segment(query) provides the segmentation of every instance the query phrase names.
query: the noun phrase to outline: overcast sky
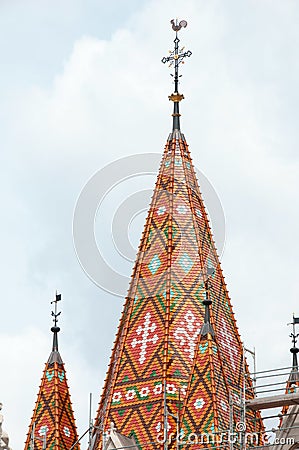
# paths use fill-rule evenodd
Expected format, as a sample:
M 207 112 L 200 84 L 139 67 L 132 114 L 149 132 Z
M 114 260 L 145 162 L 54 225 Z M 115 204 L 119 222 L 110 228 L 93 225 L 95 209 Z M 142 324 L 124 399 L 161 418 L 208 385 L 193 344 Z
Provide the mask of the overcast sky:
M 188 141 L 195 165 L 204 173 L 218 194 L 226 217 L 226 243 L 222 263 L 242 339 L 249 348 L 256 346 L 258 369 L 289 365 L 291 361 L 288 323 L 293 312 L 299 314 L 298 174 L 299 26 L 299 3 L 295 0 L 109 0 L 1 0 L 0 5 L 0 38 L 1 60 L 0 86 L 1 178 L 1 318 L 0 341 L 1 355 L 0 400 L 4 403 L 5 427 L 11 437 L 12 449 L 22 448 L 36 399 L 40 378 L 51 348 L 51 302 L 57 288 L 63 295 L 59 342 L 61 353 L 65 363 L 80 435 L 88 427 L 88 392 L 94 393 L 93 412 L 96 409 L 123 300 L 103 291 L 87 277 L 76 258 L 72 235 L 72 218 L 77 198 L 89 178 L 108 163 L 125 156 L 151 152 L 162 153 L 171 125 L 171 106 L 167 97 L 173 91 L 169 71 L 160 61 L 172 46 L 173 34 L 168 21 L 177 17 L 188 20 L 188 28 L 181 33 L 181 42 L 194 53 L 182 68 L 183 77 L 180 89 L 186 97 L 181 106 L 183 131 Z M 117 191 L 113 197 L 114 206 L 104 205 L 97 222 L 97 241 L 110 264 L 129 277 L 133 263 L 123 260 L 109 240 L 113 212 L 123 200 Z M 143 176 L 138 182 L 122 188 L 123 193 L 154 186 L 155 177 Z M 132 242 L 136 247 L 144 218 L 140 215 L 130 228 Z

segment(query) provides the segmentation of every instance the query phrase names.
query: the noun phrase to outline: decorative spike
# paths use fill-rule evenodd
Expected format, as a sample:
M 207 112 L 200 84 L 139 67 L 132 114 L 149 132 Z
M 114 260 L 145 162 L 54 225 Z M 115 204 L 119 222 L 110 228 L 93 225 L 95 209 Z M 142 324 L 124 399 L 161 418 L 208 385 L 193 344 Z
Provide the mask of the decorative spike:
M 296 333 L 296 324 L 299 324 L 299 318 L 295 318 L 293 313 L 293 320 L 291 324 L 293 328 L 293 330 L 289 337 L 291 337 L 293 346 L 291 347 L 290 352 L 291 352 L 293 356 L 292 363 L 292 370 L 289 381 L 291 384 L 295 382 L 295 384 L 299 382 L 298 359 L 297 355 L 299 352 L 299 350 L 296 345 L 298 339 L 299 333 Z
M 50 328 L 53 333 L 53 339 L 52 352 L 58 352 L 58 333 L 60 330 L 61 329 L 57 326 L 58 320 L 59 315 L 60 317 L 61 311 L 57 313 L 57 304 L 60 300 L 61 302 L 61 294 L 57 294 L 57 290 L 55 300 L 51 301 L 51 304 L 55 303 L 55 310 L 51 312 L 52 317 L 54 317 L 53 321 L 54 323 L 54 327 Z
M 61 330 L 57 326 L 58 317 L 61 312 L 57 313 L 57 302 L 61 300 L 61 294 L 56 294 L 56 299 L 50 303 L 55 303 L 55 309 L 52 315 L 55 326 L 50 329 L 54 333 L 52 351 L 45 366 L 33 415 L 29 429 L 25 446 L 25 450 L 40 450 L 49 449 L 54 450 L 69 449 L 73 446 L 74 450 L 79 450 L 78 437 L 74 416 L 71 404 L 70 395 L 66 377 L 64 364 L 58 350 L 57 333 Z
M 298 363 L 298 359 L 297 355 L 299 351 L 296 345 L 297 343 L 297 339 L 299 335 L 296 331 L 296 325 L 299 324 L 299 318 L 296 318 L 293 313 L 293 321 L 287 325 L 292 325 L 292 332 L 290 335 L 293 344 L 290 350 L 293 356 L 292 359 L 292 369 L 290 373 L 286 388 L 286 394 L 293 393 L 297 388 L 299 391 L 299 378 Z M 282 428 L 285 418 L 284 416 L 288 413 L 289 406 L 283 406 L 281 413 L 280 428 Z

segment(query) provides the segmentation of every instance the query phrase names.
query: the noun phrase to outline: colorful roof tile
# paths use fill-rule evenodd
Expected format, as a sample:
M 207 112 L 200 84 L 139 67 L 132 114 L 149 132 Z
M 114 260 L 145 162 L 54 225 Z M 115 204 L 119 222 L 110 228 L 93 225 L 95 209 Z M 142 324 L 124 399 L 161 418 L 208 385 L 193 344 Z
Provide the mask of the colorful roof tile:
M 30 425 L 25 446 L 25 450 L 41 450 L 45 448 L 52 450 L 69 450 L 76 442 L 78 438 L 66 375 L 65 367 L 58 349 L 58 333 L 60 329 L 57 325 L 57 318 L 60 313 L 57 314 L 57 301 L 61 300 L 61 295 L 57 294 L 55 302 L 55 310 L 52 314 L 54 317 L 54 326 L 50 329 L 53 333 L 53 343 L 52 350 L 44 370 L 38 395 Z M 79 443 L 73 448 L 79 450 Z

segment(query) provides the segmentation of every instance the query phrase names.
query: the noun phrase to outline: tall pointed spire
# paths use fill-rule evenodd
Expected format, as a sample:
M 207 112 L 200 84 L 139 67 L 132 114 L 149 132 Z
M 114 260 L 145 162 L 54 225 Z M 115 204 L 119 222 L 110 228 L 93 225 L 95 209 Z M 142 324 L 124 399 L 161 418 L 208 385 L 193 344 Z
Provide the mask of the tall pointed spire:
M 35 407 L 29 428 L 25 445 L 25 450 L 43 450 L 47 449 L 52 450 L 70 449 L 78 440 L 77 432 L 64 365 L 58 349 L 58 333 L 61 329 L 57 326 L 58 316 L 62 313 L 57 311 L 57 304 L 61 299 L 61 294 L 56 294 L 55 300 L 50 303 L 56 304 L 52 314 L 54 325 L 51 329 L 53 336 L 52 350 L 44 370 Z M 79 443 L 74 448 L 79 450 Z
M 208 218 L 199 188 L 186 139 L 180 130 L 179 109 L 178 67 L 181 59 L 191 54 L 178 48 L 177 27 L 186 27 L 186 21 L 172 22 L 176 32 L 175 49 L 168 58 L 163 58 L 163 62 L 172 62 L 175 66 L 175 91 L 171 99 L 174 103 L 173 129 L 167 140 L 156 184 L 141 240 L 127 296 L 119 326 L 97 414 L 93 439 L 93 450 L 102 448 L 110 423 L 114 423 L 118 431 L 124 435 L 133 437 L 140 447 L 149 443 L 165 446 L 164 438 L 177 430 L 176 416 L 180 415 L 180 402 L 185 402 L 188 385 L 195 363 L 204 384 L 210 376 L 211 367 L 215 364 L 215 382 L 211 395 L 213 412 L 223 419 L 217 421 L 219 430 L 229 427 L 229 395 L 235 403 L 240 403 L 240 386 L 244 385 L 245 378 L 250 381 L 248 368 L 243 357 L 243 348 L 216 250 Z M 196 418 L 196 427 L 211 433 L 215 433 L 215 420 L 205 416 Z M 207 352 L 198 352 L 197 344 L 200 333 L 208 341 Z M 194 408 L 199 415 L 204 411 L 196 401 L 187 404 L 191 418 Z M 215 399 L 216 395 L 223 399 L 225 414 L 215 412 L 219 405 Z M 253 397 L 253 389 L 247 389 L 244 395 L 247 399 Z M 186 418 L 191 433 L 194 423 Z M 254 428 L 261 430 L 261 422 L 257 420 Z M 210 304 L 213 300 L 213 313 L 210 318 Z M 201 385 L 192 384 L 192 389 L 198 390 Z M 176 443 L 171 441 L 167 447 L 174 448 Z M 234 416 L 236 420 L 241 418 L 240 407 L 238 416 Z M 200 361 L 195 360 L 197 350 Z M 221 382 L 216 380 L 219 373 Z

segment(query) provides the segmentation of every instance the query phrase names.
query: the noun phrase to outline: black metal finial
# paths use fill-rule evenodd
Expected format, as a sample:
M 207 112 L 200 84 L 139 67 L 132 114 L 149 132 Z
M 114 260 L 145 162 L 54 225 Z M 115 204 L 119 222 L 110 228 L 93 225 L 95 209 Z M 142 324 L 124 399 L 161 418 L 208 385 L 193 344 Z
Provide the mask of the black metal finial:
M 291 381 L 295 382 L 299 381 L 298 374 L 298 359 L 297 355 L 299 352 L 299 350 L 296 345 L 299 335 L 299 333 L 296 333 L 296 324 L 299 324 L 299 318 L 295 317 L 293 313 L 293 321 L 287 325 L 292 325 L 293 329 L 292 333 L 290 335 L 292 342 L 293 346 L 290 350 L 293 356 L 292 367 Z
M 61 302 L 61 294 L 59 294 L 56 292 L 55 300 L 51 301 L 51 305 L 52 304 L 54 303 L 55 305 L 54 311 L 51 312 L 51 316 L 55 318 L 53 318 L 54 325 L 51 329 L 52 332 L 54 333 L 53 338 L 53 344 L 52 351 L 58 351 L 58 333 L 60 330 L 61 329 L 57 326 L 58 318 L 61 313 L 61 311 L 59 312 L 57 312 L 57 304 L 60 300 Z
M 201 338 L 206 337 L 209 332 L 213 338 L 215 335 L 215 333 L 211 323 L 210 308 L 210 307 L 212 303 L 210 290 L 211 288 L 210 281 L 207 277 L 207 279 L 204 284 L 205 284 L 205 300 L 202 302 L 205 307 L 205 313 L 204 322 L 201 328 Z
M 174 93 L 169 96 L 169 100 L 174 101 L 173 124 L 173 130 L 180 129 L 180 123 L 179 116 L 180 118 L 179 109 L 179 102 L 185 97 L 181 94 L 179 94 L 178 89 L 179 79 L 182 75 L 179 75 L 179 65 L 184 63 L 184 59 L 192 55 L 192 51 L 184 51 L 184 47 L 179 49 L 179 44 L 180 40 L 178 37 L 178 31 L 182 28 L 186 28 L 187 24 L 186 20 L 177 21 L 179 20 L 171 20 L 172 28 L 175 32 L 176 36 L 174 40 L 174 50 L 169 52 L 170 56 L 162 58 L 162 63 L 169 63 L 169 67 L 174 66 L 174 74 L 170 74 L 174 79 L 174 84 L 175 86 Z

